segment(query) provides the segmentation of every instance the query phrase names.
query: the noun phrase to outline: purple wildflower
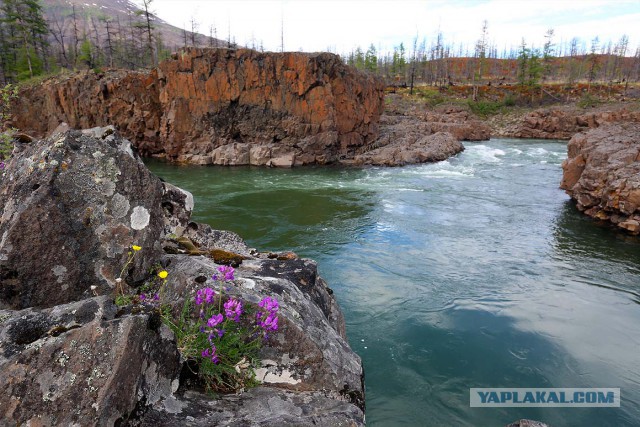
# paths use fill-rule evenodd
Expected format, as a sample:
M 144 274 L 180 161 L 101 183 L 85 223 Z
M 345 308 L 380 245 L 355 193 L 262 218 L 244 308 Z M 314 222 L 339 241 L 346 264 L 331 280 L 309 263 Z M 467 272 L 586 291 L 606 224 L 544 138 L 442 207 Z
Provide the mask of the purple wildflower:
M 264 313 L 257 313 L 256 319 L 258 326 L 262 328 L 265 332 L 272 331 L 278 331 L 278 315 L 274 312 L 270 312 L 263 321 Z
M 210 358 L 211 360 L 214 364 L 218 364 L 219 363 L 219 359 L 217 355 L 216 354 L 217 349 L 213 344 L 211 347 L 206 349 L 201 352 L 201 356 L 204 358 Z
M 224 274 L 224 280 L 229 281 L 233 281 L 234 279 L 234 268 L 229 266 L 222 266 L 218 267 L 218 272 L 220 272 L 223 276 Z
M 222 322 L 223 320 L 223 316 L 220 312 L 219 314 L 215 315 L 208 319 L 207 324 L 208 327 L 212 328 L 216 326 Z
M 3 170 L 5 167 L 5 163 L 1 161 L 0 162 L 0 170 Z
M 271 297 L 267 296 L 260 301 L 259 305 L 262 309 L 263 308 L 271 313 L 274 313 L 278 311 L 279 307 L 279 305 L 276 299 Z
M 242 305 L 241 301 L 233 299 L 229 299 L 224 305 L 225 310 L 225 314 L 227 318 L 232 320 L 235 322 L 239 322 L 242 312 Z
M 139 299 L 142 303 L 143 302 L 146 300 L 146 294 L 143 293 L 139 295 Z
M 159 299 L 159 295 L 157 292 L 155 295 L 154 293 L 153 299 L 154 301 L 158 301 L 160 298 Z
M 195 297 L 195 301 L 196 305 L 202 305 L 203 302 L 206 302 L 208 304 L 212 303 L 215 295 L 215 291 L 209 287 L 198 290 Z

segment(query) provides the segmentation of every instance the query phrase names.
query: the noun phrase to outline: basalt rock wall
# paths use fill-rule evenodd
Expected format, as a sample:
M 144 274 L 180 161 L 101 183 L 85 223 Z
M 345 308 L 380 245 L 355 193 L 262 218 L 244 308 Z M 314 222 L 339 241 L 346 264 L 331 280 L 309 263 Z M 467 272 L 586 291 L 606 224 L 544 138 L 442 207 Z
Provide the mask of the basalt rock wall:
M 383 109 L 383 87 L 381 81 L 345 65 L 338 56 L 327 53 L 263 53 L 246 49 L 191 49 L 175 55 L 148 73 L 113 71 L 102 73 L 87 72 L 49 80 L 40 85 L 24 89 L 14 109 L 14 125 L 18 128 L 42 136 L 52 131 L 63 121 L 73 128 L 83 128 L 113 124 L 145 155 L 161 156 L 176 161 L 203 164 L 246 164 L 284 166 L 330 163 L 353 155 L 358 148 L 372 142 L 378 135 L 378 121 Z
M 634 122 L 640 122 L 640 111 L 631 111 L 624 109 L 597 111 L 587 111 L 564 108 L 544 109 L 532 111 L 516 122 L 507 125 L 501 129 L 497 129 L 494 133 L 498 136 L 521 138 L 546 139 L 557 139 L 570 140 L 575 134 L 593 129 L 607 123 Z
M 622 124 L 610 124 L 573 136 L 568 145 L 568 157 L 563 163 L 563 176 L 561 187 L 576 201 L 577 207 L 591 217 L 610 222 L 636 235 L 640 233 L 640 123 L 624 123 Z

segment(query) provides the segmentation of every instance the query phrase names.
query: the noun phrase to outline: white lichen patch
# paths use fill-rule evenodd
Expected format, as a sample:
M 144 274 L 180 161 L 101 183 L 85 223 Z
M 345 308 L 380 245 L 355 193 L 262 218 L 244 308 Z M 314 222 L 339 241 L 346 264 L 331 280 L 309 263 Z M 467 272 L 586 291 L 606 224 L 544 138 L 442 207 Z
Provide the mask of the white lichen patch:
M 256 285 L 256 283 L 254 280 L 246 278 L 240 278 L 236 280 L 236 281 L 240 283 L 240 285 L 246 289 L 254 289 Z
M 97 160 L 102 159 L 100 158 L 104 157 L 104 153 L 100 152 L 101 151 L 97 151 L 93 153 L 92 152 L 92 156 Z
M 67 269 L 65 266 L 61 265 L 57 265 L 52 268 L 53 275 L 54 274 L 57 278 L 57 283 L 63 283 L 63 282 L 66 278 Z
M 114 218 L 119 219 L 125 217 L 128 213 L 130 208 L 130 204 L 128 199 L 123 195 L 117 192 L 113 197 L 111 201 L 111 211 Z
M 69 359 L 69 356 L 63 352 L 60 352 L 60 354 L 57 360 L 57 362 L 61 365 L 59 366 L 65 367 Z
M 128 140 L 124 140 L 119 146 L 118 149 L 123 152 L 124 152 L 130 156 L 131 158 L 135 159 L 131 146 L 131 144 Z
M 100 370 L 101 369 L 97 367 L 92 370 L 92 371 L 91 375 L 86 379 L 87 384 L 90 392 L 94 392 L 98 390 L 98 388 L 93 385 L 95 382 L 97 380 L 105 378 L 107 376 Z
M 293 385 L 297 384 L 302 381 L 294 378 L 292 373 L 287 370 L 283 370 L 279 373 L 274 373 L 269 371 L 265 368 L 260 368 L 255 371 L 257 379 L 264 383 L 271 384 L 288 384 Z
M 178 187 L 178 188 L 181 192 L 185 194 L 185 209 L 190 212 L 193 211 L 194 205 L 195 207 L 194 198 L 192 194 L 192 193 Z
M 131 227 L 135 230 L 141 230 L 145 228 L 149 225 L 150 219 L 150 215 L 148 210 L 142 206 L 136 206 L 133 210 L 131 217 Z
M 269 384 L 287 384 L 294 385 L 299 383 L 302 381 L 294 378 L 292 372 L 288 370 L 280 368 L 275 361 L 267 359 L 262 361 L 262 367 L 255 370 L 256 378 L 260 381 Z M 277 368 L 278 372 L 274 372 L 274 368 Z
M 108 197 L 112 196 L 115 192 L 116 188 L 116 183 L 113 181 L 109 180 L 104 183 L 103 194 L 104 196 Z
M 78 352 L 82 357 L 86 358 L 90 356 L 91 356 L 91 350 L 89 346 L 90 345 L 84 344 L 78 348 Z

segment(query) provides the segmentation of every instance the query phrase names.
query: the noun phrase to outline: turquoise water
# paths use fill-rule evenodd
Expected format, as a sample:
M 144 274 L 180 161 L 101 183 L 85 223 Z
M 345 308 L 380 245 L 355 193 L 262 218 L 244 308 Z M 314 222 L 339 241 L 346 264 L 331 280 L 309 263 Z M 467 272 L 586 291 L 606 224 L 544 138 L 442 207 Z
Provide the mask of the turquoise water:
M 338 168 L 304 168 L 285 170 L 237 167 L 178 167 L 150 160 L 148 164 L 157 175 L 194 193 L 196 201 L 195 220 L 240 233 L 252 246 L 262 250 L 291 250 L 318 261 L 321 272 L 335 292 L 346 318 L 350 344 L 363 360 L 366 373 L 367 423 L 374 426 L 500 426 L 521 418 L 539 419 L 555 426 L 640 426 L 640 241 L 598 225 L 581 215 L 558 187 L 566 146 L 565 142 L 502 140 L 466 144 L 466 151 L 446 162 L 397 168 L 344 169 Z M 469 408 L 470 387 L 621 387 L 621 408 Z

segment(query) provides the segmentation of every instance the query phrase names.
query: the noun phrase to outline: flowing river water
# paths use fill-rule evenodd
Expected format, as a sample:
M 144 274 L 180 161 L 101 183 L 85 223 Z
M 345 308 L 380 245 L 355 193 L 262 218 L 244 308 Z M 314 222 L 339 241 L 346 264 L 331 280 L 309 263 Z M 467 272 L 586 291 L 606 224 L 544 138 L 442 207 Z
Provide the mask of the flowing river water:
M 340 168 L 299 168 L 288 170 L 242 167 L 180 167 L 148 160 L 149 168 L 164 179 L 192 192 L 196 201 L 194 220 L 237 232 L 259 250 L 291 250 L 318 261 L 321 273 L 331 286 L 346 317 L 348 339 L 365 364 L 367 423 L 374 426 L 501 426 L 521 418 L 539 419 L 554 426 L 640 426 L 640 241 L 598 225 L 578 212 L 559 186 L 562 160 L 566 157 L 566 142 L 505 139 L 466 144 L 466 151 L 445 162 L 397 168 L 344 169 Z M 620 387 L 621 408 L 469 408 L 470 387 Z

